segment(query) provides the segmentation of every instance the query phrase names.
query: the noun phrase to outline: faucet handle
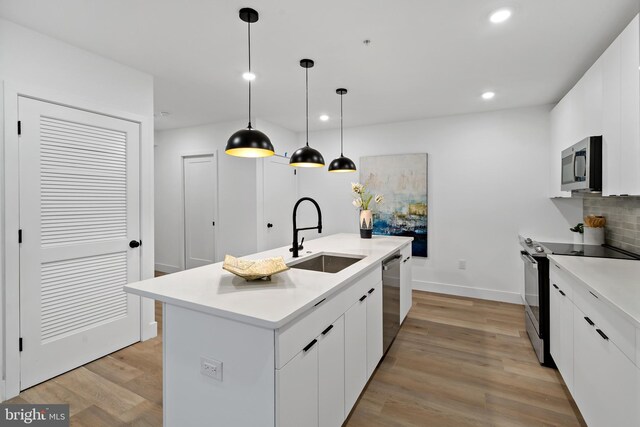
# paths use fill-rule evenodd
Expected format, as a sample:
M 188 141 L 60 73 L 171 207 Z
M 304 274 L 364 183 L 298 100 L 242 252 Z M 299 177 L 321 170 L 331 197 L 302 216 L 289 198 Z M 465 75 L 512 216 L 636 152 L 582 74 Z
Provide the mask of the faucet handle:
M 304 237 L 303 237 L 298 245 L 297 242 L 296 242 L 298 250 L 302 250 L 303 248 L 303 246 L 302 245 L 304 241 Z M 289 252 L 293 252 L 293 247 L 291 248 L 289 248 Z

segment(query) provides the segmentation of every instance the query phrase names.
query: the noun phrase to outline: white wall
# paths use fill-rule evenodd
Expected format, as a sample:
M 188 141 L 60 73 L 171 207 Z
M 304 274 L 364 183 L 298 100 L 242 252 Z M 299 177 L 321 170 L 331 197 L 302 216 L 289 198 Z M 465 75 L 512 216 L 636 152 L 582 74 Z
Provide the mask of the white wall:
M 257 183 L 261 176 L 260 160 L 233 157 L 225 154 L 224 149 L 229 136 L 239 129 L 246 127 L 246 120 L 160 131 L 156 132 L 155 162 L 156 261 L 156 269 L 167 272 L 172 272 L 184 269 L 184 232 L 182 220 L 182 156 L 192 154 L 217 153 L 218 183 L 218 216 L 216 220 L 216 261 L 222 260 L 225 254 L 240 256 L 257 252 L 259 236 L 258 223 L 262 209 L 262 202 Z M 296 142 L 296 135 L 290 131 L 261 120 L 254 120 L 254 126 L 268 135 L 279 155 L 286 151 L 291 152 Z
M 358 164 L 361 156 L 407 153 L 428 153 L 429 258 L 414 258 L 413 268 L 414 286 L 421 289 L 515 302 L 519 303 L 523 277 L 517 237 L 519 233 L 541 240 L 572 240 L 568 227 L 577 223 L 582 215 L 581 200 L 552 200 L 547 197 L 549 146 L 549 106 L 536 107 L 422 120 L 349 129 L 345 130 L 345 154 Z M 302 170 L 300 174 L 300 196 L 313 196 L 323 209 L 324 235 L 342 232 L 358 232 L 355 208 L 351 205 L 350 182 L 358 179 L 358 174 L 330 174 L 325 170 Z M 339 130 L 311 133 L 310 144 L 322 152 L 327 163 L 339 153 Z M 314 223 L 315 213 L 304 209 L 305 223 Z M 468 261 L 466 270 L 457 269 L 460 258 Z M 306 233 L 307 239 L 320 237 L 315 233 Z
M 147 119 L 143 126 L 142 166 L 147 175 L 142 177 L 142 193 L 143 205 L 142 238 L 153 247 L 153 235 L 148 233 L 153 230 L 153 197 L 151 177 L 153 173 L 152 153 L 153 123 L 153 78 L 149 75 L 53 39 L 7 21 L 0 18 L 0 82 L 7 87 L 23 89 L 52 95 L 51 100 L 70 99 L 96 106 L 103 106 L 107 109 L 137 114 Z M 5 260 L 5 249 L 7 241 L 14 242 L 16 230 L 5 230 L 5 205 L 5 190 L 4 171 L 0 176 L 0 193 L 1 197 L 0 222 L 3 243 L 0 247 L 0 259 Z M 147 252 L 143 257 L 142 276 L 147 277 L 153 274 L 153 253 Z M 4 323 L 10 315 L 9 311 L 17 312 L 17 307 L 11 307 L 5 312 L 4 299 L 0 305 L 2 323 L 0 327 L 0 342 L 4 344 Z M 4 298 L 6 274 L 5 265 L 0 265 L 0 295 Z M 6 346 L 0 350 L 0 363 L 6 375 Z M 0 130 L 4 126 L 5 117 L 11 113 L 0 108 Z M 0 133 L 0 156 L 5 152 L 5 132 Z M 150 301 L 150 312 L 143 310 L 143 316 L 150 315 L 153 322 L 153 305 Z M 6 126 L 8 130 L 16 129 L 12 119 Z M 0 387 L 0 399 L 5 398 L 4 387 Z M 18 342 L 12 338 L 10 344 L 14 350 Z M 6 392 L 13 393 L 8 383 Z M 4 165 L 5 159 L 0 157 L 0 165 Z M 11 281 L 18 280 L 12 276 Z

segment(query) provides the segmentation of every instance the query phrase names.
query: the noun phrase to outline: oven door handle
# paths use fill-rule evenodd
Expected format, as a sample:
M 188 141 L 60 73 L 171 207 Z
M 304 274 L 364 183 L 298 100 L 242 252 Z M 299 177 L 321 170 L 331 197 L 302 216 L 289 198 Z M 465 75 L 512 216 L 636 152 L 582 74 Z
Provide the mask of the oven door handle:
M 528 253 L 524 251 L 521 251 L 521 258 L 526 262 L 531 264 L 533 269 L 538 269 L 538 264 L 532 256 Z

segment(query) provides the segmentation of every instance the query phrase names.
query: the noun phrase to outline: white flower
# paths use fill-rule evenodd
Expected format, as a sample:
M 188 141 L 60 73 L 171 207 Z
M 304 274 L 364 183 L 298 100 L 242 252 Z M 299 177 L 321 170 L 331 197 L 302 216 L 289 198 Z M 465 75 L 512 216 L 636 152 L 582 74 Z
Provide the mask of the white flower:
M 360 198 L 356 198 L 358 199 L 354 199 L 352 203 L 356 208 L 360 208 L 362 205 L 362 199 Z
M 382 203 L 384 199 L 383 195 L 379 194 L 376 194 L 374 199 L 377 204 L 381 204 Z
M 364 187 L 362 184 L 358 183 L 351 183 L 352 191 L 357 194 L 362 194 L 364 191 Z

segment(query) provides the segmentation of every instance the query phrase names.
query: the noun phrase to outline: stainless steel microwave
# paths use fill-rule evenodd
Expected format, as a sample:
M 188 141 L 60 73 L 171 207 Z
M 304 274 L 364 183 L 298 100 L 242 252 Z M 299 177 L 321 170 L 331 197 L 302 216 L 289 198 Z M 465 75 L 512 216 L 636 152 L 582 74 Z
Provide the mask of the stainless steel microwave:
M 602 190 L 602 136 L 591 136 L 568 148 L 562 151 L 561 182 L 561 187 L 562 191 L 573 191 L 598 192 Z

